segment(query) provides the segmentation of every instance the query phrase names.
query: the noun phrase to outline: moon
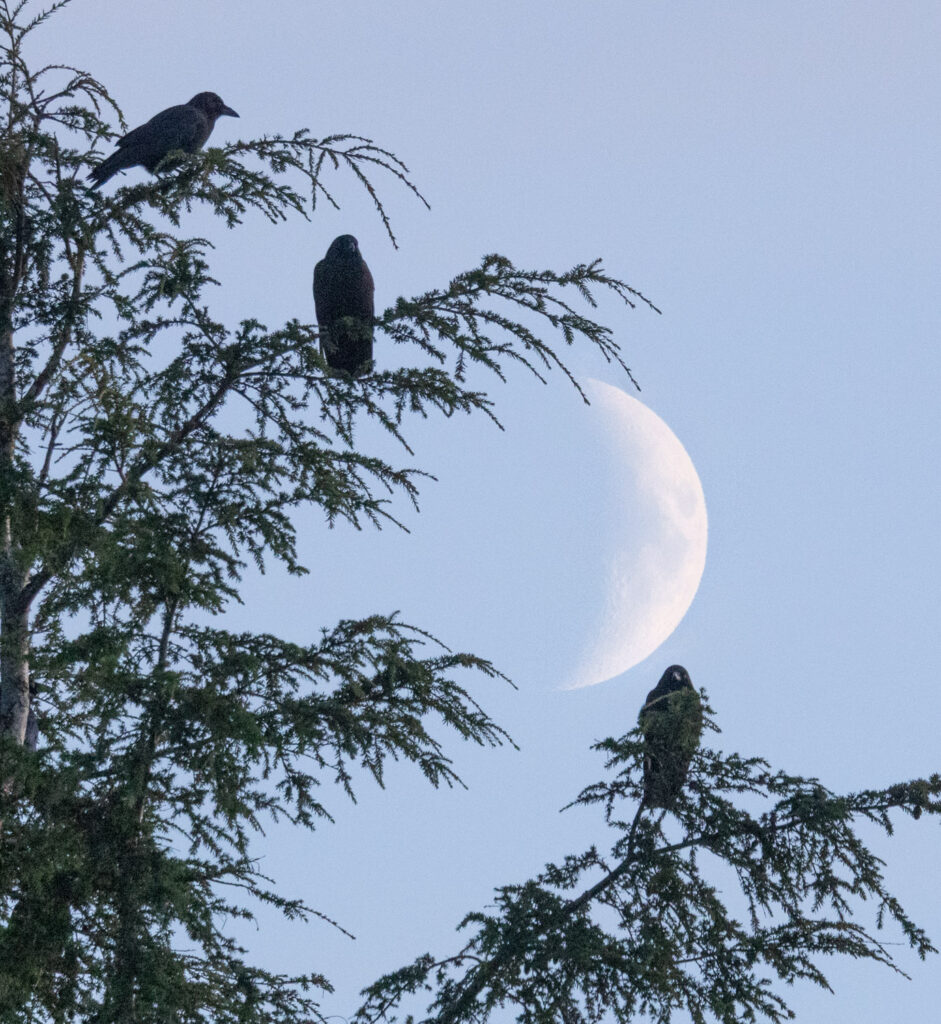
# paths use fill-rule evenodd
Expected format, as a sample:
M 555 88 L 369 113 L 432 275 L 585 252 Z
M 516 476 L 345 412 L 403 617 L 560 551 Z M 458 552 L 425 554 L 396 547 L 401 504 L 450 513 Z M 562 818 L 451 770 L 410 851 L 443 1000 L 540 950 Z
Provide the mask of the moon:
M 699 477 L 686 450 L 667 424 L 643 403 L 610 385 L 591 379 L 586 390 L 603 423 L 608 469 L 607 508 L 599 512 L 608 549 L 602 587 L 604 602 L 594 628 L 588 631 L 578 665 L 564 688 L 573 689 L 599 684 L 628 670 L 652 654 L 675 630 L 693 601 L 705 567 L 708 524 L 704 494 Z
M 420 511 L 405 509 L 401 519 L 409 530 L 358 530 L 339 522 L 324 546 L 319 523 L 301 531 L 300 555 L 329 585 L 278 581 L 270 600 L 276 605 L 285 586 L 297 587 L 296 606 L 305 609 L 303 622 L 355 618 L 365 613 L 399 611 L 403 621 L 418 625 L 453 648 L 485 656 L 525 693 L 561 694 L 617 677 L 649 656 L 673 633 L 694 598 L 705 565 L 707 524 L 703 491 L 693 464 L 677 437 L 649 407 L 616 387 L 592 379 L 585 382 L 590 407 L 573 390 L 524 380 L 498 408 L 504 432 L 482 417 L 443 425 L 425 420 L 410 433 L 417 465 L 429 468 L 437 479 L 423 487 Z M 391 444 L 375 426 L 366 448 L 373 444 Z M 260 594 L 269 578 L 260 576 L 256 585 Z

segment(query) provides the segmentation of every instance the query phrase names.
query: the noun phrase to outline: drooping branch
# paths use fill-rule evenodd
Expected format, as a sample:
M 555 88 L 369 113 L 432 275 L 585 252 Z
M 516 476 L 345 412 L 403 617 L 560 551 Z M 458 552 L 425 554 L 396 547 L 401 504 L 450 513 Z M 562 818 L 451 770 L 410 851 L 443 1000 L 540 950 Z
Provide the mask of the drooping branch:
M 487 394 L 464 385 L 463 361 L 468 358 L 486 364 L 502 377 L 501 361 L 519 360 L 540 377 L 547 366 L 558 365 L 577 388 L 577 382 L 549 343 L 511 311 L 531 313 L 570 343 L 578 336 L 598 348 L 604 357 L 623 363 L 610 329 L 577 312 L 562 292 L 572 286 L 592 303 L 591 285 L 605 287 L 633 306 L 630 287 L 606 274 L 597 263 L 563 273 L 519 271 L 503 257 L 487 257 L 482 270 L 460 275 L 447 289 L 412 300 L 400 299 L 378 322 L 397 341 L 412 341 L 436 358 L 444 358 L 442 345 L 456 345 L 458 365 L 453 375 L 440 368 L 381 371 L 355 381 L 329 373 L 318 350 L 316 330 L 293 321 L 274 333 L 253 322 L 244 322 L 236 332 L 215 321 L 193 296 L 209 279 L 196 249 L 184 258 L 186 269 L 181 269 L 179 248 L 149 262 L 138 298 L 145 308 L 182 299 L 182 309 L 174 316 L 137 321 L 122 333 L 121 358 L 168 332 L 186 331 L 182 354 L 157 374 L 142 375 L 139 387 L 145 399 L 138 416 L 137 437 L 127 433 L 121 456 L 111 461 L 120 467 L 120 480 L 109 490 L 95 492 L 95 510 L 81 536 L 75 535 L 71 548 L 57 549 L 54 561 L 37 569 L 22 597 L 29 604 L 62 565 L 76 555 L 152 471 L 173 462 L 181 468 L 192 463 L 193 443 L 205 444 L 205 432 L 227 399 L 240 398 L 248 404 L 260 435 L 280 436 L 277 452 L 290 476 L 306 465 L 321 477 L 330 459 L 328 435 L 312 432 L 305 410 L 313 406 L 343 445 L 353 449 L 356 417 L 373 416 L 409 450 L 402 428 L 403 417 L 433 409 L 445 413 L 481 411 L 497 421 Z M 358 482 L 341 505 L 330 504 L 346 487 L 301 487 L 295 498 L 322 502 L 331 520 L 336 510 L 352 519 L 358 509 L 378 524 L 379 516 L 396 519 L 374 502 L 364 481 Z M 416 494 L 405 473 L 358 454 L 354 461 L 386 485 L 404 486 L 413 500 Z M 127 399 L 104 408 L 93 420 L 108 446 L 118 434 L 108 423 L 114 415 L 127 422 Z M 488 307 L 494 298 L 508 304 L 511 312 L 496 312 Z M 346 471 L 354 482 L 355 463 L 347 462 Z M 82 457 L 90 468 L 93 452 Z M 93 474 L 104 481 L 100 466 Z M 157 427 L 169 424 L 162 437 Z
M 360 1023 L 397 1020 L 399 1002 L 431 985 L 438 992 L 426 1020 L 441 1024 L 485 1021 L 497 1007 L 513 1004 L 522 1022 L 558 1018 L 571 1022 L 597 1021 L 611 1011 L 621 1020 L 643 1013 L 665 1023 L 678 1010 L 730 1023 L 759 1013 L 776 1022 L 790 1016 L 785 1001 L 770 988 L 768 973 L 787 983 L 802 977 L 826 985 L 818 957 L 836 953 L 873 960 L 899 970 L 886 945 L 852 917 L 860 910 L 849 897 L 876 903 L 876 926 L 892 919 L 921 958 L 936 949 L 885 888 L 880 862 L 859 839 L 852 822 L 870 820 L 891 835 L 890 811 L 941 813 L 941 777 L 838 797 L 811 780 L 771 772 L 760 759 L 745 760 L 705 750 L 696 755 L 693 774 L 676 812 L 685 837 L 669 842 L 663 829 L 664 819 L 644 815 L 641 771 L 643 744 L 637 732 L 598 745 L 612 754 L 608 766 L 621 769 L 614 779 L 586 788 L 575 804 L 603 804 L 608 822 L 620 835 L 613 848 L 614 864 L 606 864 L 594 849 L 551 866 L 531 882 L 498 890 L 496 913 L 470 913 L 461 926 L 474 925 L 477 933 L 459 953 L 439 960 L 426 955 L 371 985 L 356 1018 Z M 751 911 L 749 927 L 736 922 L 699 864 L 701 854 L 714 855 L 734 868 Z M 757 816 L 738 807 L 728 795 L 743 792 L 761 795 L 772 807 Z M 603 877 L 570 898 L 584 874 L 600 871 Z M 623 802 L 634 801 L 634 819 L 623 820 Z
M 542 381 L 543 371 L 554 366 L 561 370 L 584 398 L 580 385 L 559 355 L 531 324 L 546 324 L 566 346 L 572 346 L 577 338 L 596 348 L 606 360 L 616 362 L 635 384 L 611 329 L 578 312 L 564 293 L 571 288 L 592 308 L 597 304 L 593 289 L 604 288 L 632 309 L 638 301 L 659 312 L 652 302 L 635 289 L 604 271 L 600 260 L 578 265 L 568 271 L 527 271 L 516 268 L 507 258 L 493 253 L 484 257 L 479 268 L 457 275 L 445 289 L 428 292 L 414 300 L 401 299 L 380 318 L 378 325 L 396 341 L 415 344 L 441 364 L 448 358 L 440 343 L 444 342 L 457 348 L 455 378 L 463 381 L 469 363 L 479 363 L 505 380 L 501 359 L 519 362 Z
M 354 174 L 371 199 L 394 247 L 398 247 L 390 219 L 369 172 L 383 171 L 402 184 L 428 208 L 428 204 L 410 178 L 407 166 L 395 155 L 364 136 L 339 134 L 316 139 L 304 128 L 289 137 L 273 136 L 211 148 L 196 154 L 182 154 L 169 173 L 141 183 L 120 188 L 114 194 L 96 195 L 96 205 L 88 211 L 90 228 L 105 233 L 114 252 L 120 252 L 123 238 L 139 245 L 152 230 L 141 210 L 149 208 L 179 225 L 181 212 L 197 204 L 206 204 L 231 227 L 239 224 L 252 209 L 273 223 L 283 222 L 291 212 L 307 218 L 314 211 L 319 195 L 336 208 L 340 206 L 324 180 L 327 168 L 346 169 Z M 96 162 L 93 154 L 76 161 L 76 174 Z M 292 173 L 306 185 L 306 195 L 291 180 Z M 261 163 L 261 169 L 252 168 L 251 163 Z

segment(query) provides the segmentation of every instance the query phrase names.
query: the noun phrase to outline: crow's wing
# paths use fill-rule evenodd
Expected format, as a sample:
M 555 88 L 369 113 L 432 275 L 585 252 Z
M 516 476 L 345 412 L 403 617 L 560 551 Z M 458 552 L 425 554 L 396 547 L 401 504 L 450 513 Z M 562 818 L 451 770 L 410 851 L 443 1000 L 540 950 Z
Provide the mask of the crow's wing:
M 200 147 L 200 134 L 205 130 L 206 118 L 202 113 L 186 104 L 171 107 L 157 114 L 144 124 L 134 129 L 121 138 L 117 144 L 120 149 L 133 148 L 152 157 L 158 155 L 160 159 L 172 150 L 179 149 L 190 152 Z

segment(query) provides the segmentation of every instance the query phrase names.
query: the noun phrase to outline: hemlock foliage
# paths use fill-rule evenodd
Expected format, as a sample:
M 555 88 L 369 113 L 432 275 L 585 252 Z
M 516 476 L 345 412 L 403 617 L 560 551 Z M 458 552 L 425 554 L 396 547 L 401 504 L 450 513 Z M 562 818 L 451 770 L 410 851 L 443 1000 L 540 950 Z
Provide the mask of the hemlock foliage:
M 326 627 L 307 644 L 204 624 L 239 598 L 245 566 L 277 564 L 299 575 L 292 512 L 317 505 L 327 520 L 367 525 L 394 521 L 393 498 L 416 502 L 423 473 L 361 450 L 353 440 L 356 422 L 371 417 L 404 445 L 414 416 L 496 413 L 488 396 L 468 384 L 471 367 L 503 376 L 514 361 L 540 376 L 554 368 L 575 382 L 560 353 L 573 344 L 593 346 L 626 370 L 611 331 L 591 318 L 595 293 L 608 290 L 629 305 L 648 300 L 592 261 L 562 273 L 522 270 L 497 254 L 442 287 L 398 302 L 376 319 L 386 344 L 410 345 L 422 366 L 352 378 L 328 373 L 311 323 L 226 323 L 214 310 L 210 244 L 184 229 L 191 210 L 208 210 L 233 230 L 259 214 L 275 223 L 315 213 L 337 171 L 355 175 L 392 237 L 377 180 L 416 191 L 406 167 L 389 151 L 355 135 L 273 137 L 216 146 L 91 192 L 86 175 L 111 145 L 121 113 L 103 85 L 79 68 L 28 66 L 23 46 L 68 0 L 42 11 L 28 0 L 0 3 L 2 127 L 0 134 L 0 656 L 0 1021 L 256 1022 L 320 1020 L 321 976 L 287 977 L 261 969 L 223 930 L 227 917 L 249 917 L 259 900 L 301 920 L 319 913 L 278 891 L 252 861 L 252 836 L 274 817 L 311 829 L 330 817 L 321 795 L 332 780 L 352 794 L 365 775 L 381 782 L 387 757 L 411 761 L 435 786 L 460 782 L 444 746 L 448 733 L 490 747 L 510 740 L 473 697 L 473 679 L 500 674 L 479 656 L 451 652 L 395 616 L 376 614 Z M 576 802 L 599 805 L 616 835 L 609 855 L 590 848 L 522 885 L 499 889 L 494 910 L 468 916 L 468 945 L 448 958 L 426 956 L 371 986 L 356 1020 L 394 1019 L 405 996 L 428 989 L 432 1020 L 477 1021 L 504 1005 L 525 1021 L 627 1020 L 644 1013 L 664 1021 L 681 1008 L 698 1020 L 781 1019 L 788 1011 L 771 978 L 823 980 L 819 956 L 840 953 L 891 963 L 887 948 L 852 917 L 864 898 L 924 956 L 932 945 L 883 886 L 879 862 L 852 831 L 857 818 L 891 830 L 890 813 L 937 812 L 941 779 L 841 797 L 753 760 L 702 749 L 694 755 L 688 785 L 671 815 L 652 815 L 641 803 L 642 736 L 636 731 L 598 745 L 608 756 L 609 778 L 585 790 Z M 739 877 L 747 914 L 735 921 L 707 876 L 718 859 Z M 39 747 L 29 742 L 32 712 L 39 720 Z
M 649 811 L 643 803 L 644 735 L 638 729 L 595 746 L 607 755 L 608 778 L 585 789 L 570 806 L 599 807 L 615 836 L 607 853 L 593 847 L 548 866 L 534 880 L 498 889 L 492 910 L 469 914 L 460 925 L 472 935 L 461 949 L 442 958 L 427 954 L 370 986 L 354 1024 L 406 1019 L 398 1008 L 422 992 L 428 1019 L 442 1024 L 506 1019 L 506 1006 L 525 1024 L 611 1020 L 780 1021 L 793 1016 L 775 982 L 808 979 L 828 988 L 820 962 L 823 956 L 841 954 L 877 961 L 898 970 L 884 941 L 852 918 L 866 900 L 878 930 L 891 922 L 922 958 L 936 949 L 885 887 L 881 863 L 856 833 L 855 822 L 869 823 L 891 835 L 893 811 L 917 816 L 940 811 L 941 777 L 840 796 L 811 780 L 774 770 L 763 760 L 701 748 L 694 754 L 688 782 L 671 812 Z

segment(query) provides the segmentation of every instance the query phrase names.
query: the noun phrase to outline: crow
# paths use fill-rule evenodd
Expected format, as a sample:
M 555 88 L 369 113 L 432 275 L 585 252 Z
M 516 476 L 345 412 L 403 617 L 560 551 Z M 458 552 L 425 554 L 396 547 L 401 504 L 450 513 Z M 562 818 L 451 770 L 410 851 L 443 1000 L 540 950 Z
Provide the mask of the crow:
M 97 189 L 118 172 L 126 168 L 141 165 L 152 173 L 168 154 L 176 150 L 193 153 L 201 149 L 208 139 L 219 116 L 239 116 L 234 110 L 227 106 L 216 93 L 202 92 L 193 97 L 188 103 L 170 107 L 162 111 L 118 140 L 118 150 L 92 170 L 88 177 L 94 180 L 93 189 Z
M 331 243 L 324 258 L 316 264 L 313 282 L 314 301 L 320 336 L 321 350 L 329 366 L 355 376 L 371 369 L 373 355 L 374 282 L 368 267 L 362 257 L 356 238 L 351 235 L 340 235 Z
M 702 706 L 700 696 L 694 688 L 687 670 L 679 665 L 671 665 L 662 675 L 657 685 L 648 695 L 639 716 L 639 724 L 644 735 L 645 752 L 644 761 L 644 802 L 648 808 L 672 808 L 686 780 L 692 758 L 699 744 L 703 726 Z

